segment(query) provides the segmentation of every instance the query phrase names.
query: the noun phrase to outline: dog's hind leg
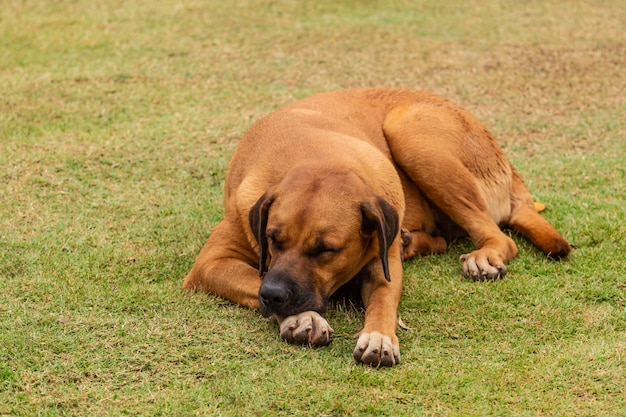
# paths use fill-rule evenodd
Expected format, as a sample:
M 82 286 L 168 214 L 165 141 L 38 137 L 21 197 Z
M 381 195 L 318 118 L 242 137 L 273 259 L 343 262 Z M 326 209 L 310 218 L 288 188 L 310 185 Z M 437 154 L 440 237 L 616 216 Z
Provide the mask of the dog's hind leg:
M 424 256 L 434 254 L 440 254 L 445 252 L 447 248 L 446 240 L 440 236 L 433 236 L 426 232 L 419 230 L 409 230 L 404 228 L 402 229 L 403 259 L 405 261 L 420 255 Z
M 567 256 L 570 251 L 570 245 L 554 227 L 544 218 L 537 211 L 530 195 L 520 176 L 514 170 L 511 197 L 511 215 L 507 222 L 509 226 L 529 240 L 549 257 L 559 259 Z
M 402 248 L 403 260 L 408 260 L 416 256 L 427 256 L 427 255 L 444 253 L 447 248 L 447 243 L 445 237 L 434 235 L 436 228 L 435 216 L 431 208 L 421 192 L 417 189 L 415 185 L 404 173 L 400 173 L 405 199 L 406 209 L 402 224 Z
M 447 102 L 426 102 L 412 104 L 394 109 L 387 117 L 383 127 L 393 158 L 424 195 L 456 224 L 466 231 L 476 246 L 476 250 L 461 257 L 464 274 L 476 279 L 493 278 L 506 275 L 506 263 L 518 253 L 514 242 L 500 230 L 498 223 L 507 218 L 510 211 L 509 197 L 510 193 L 511 167 L 500 149 L 483 126 L 467 113 Z

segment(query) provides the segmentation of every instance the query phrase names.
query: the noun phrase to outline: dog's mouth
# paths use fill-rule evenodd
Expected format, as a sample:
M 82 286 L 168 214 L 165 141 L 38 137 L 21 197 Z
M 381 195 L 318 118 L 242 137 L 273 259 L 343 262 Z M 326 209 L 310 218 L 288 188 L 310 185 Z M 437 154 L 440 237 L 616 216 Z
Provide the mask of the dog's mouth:
M 263 301 L 259 300 L 259 309 L 263 317 L 279 316 L 280 317 L 287 317 L 302 313 L 306 311 L 314 311 L 317 313 L 322 314 L 326 313 L 327 307 L 325 306 L 322 307 L 318 305 L 313 303 L 296 306 L 292 306 L 282 307 L 278 308 L 270 305 L 265 304 Z
M 322 300 L 318 301 L 310 299 L 305 300 L 302 302 L 298 302 L 294 304 L 284 305 L 278 305 L 268 302 L 260 297 L 259 300 L 259 309 L 261 314 L 265 317 L 277 316 L 286 317 L 296 315 L 306 311 L 314 311 L 320 314 L 326 313 L 328 302 L 327 300 Z

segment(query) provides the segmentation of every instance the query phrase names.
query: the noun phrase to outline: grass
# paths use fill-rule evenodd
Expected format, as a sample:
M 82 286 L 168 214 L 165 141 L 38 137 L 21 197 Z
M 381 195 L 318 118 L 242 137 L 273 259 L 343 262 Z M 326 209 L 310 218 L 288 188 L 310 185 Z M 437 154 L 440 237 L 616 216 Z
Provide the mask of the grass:
M 301 2 L 246 0 L 234 2 L 44 1 L 5 1 L 0 10 L 0 332 L 0 415 L 269 415 L 626 416 L 626 178 L 624 69 L 626 49 L 623 33 L 626 12 L 620 1 L 563 2 L 464 1 L 333 1 Z M 458 256 L 469 248 L 468 241 L 457 242 L 446 255 L 415 260 L 405 265 L 405 291 L 399 312 L 410 330 L 399 330 L 403 363 L 394 369 L 376 370 L 356 365 L 350 357 L 363 314 L 352 306 L 336 304 L 327 315 L 338 336 L 331 346 L 315 350 L 282 344 L 275 326 L 255 313 L 203 294 L 184 294 L 180 289 L 182 279 L 222 212 L 222 184 L 228 160 L 240 136 L 253 121 L 281 105 L 316 92 L 360 86 L 404 87 L 434 91 L 464 105 L 491 128 L 537 198 L 549 205 L 545 214 L 576 247 L 569 261 L 550 262 L 517 236 L 521 254 L 511 262 L 507 279 L 479 284 L 461 279 Z

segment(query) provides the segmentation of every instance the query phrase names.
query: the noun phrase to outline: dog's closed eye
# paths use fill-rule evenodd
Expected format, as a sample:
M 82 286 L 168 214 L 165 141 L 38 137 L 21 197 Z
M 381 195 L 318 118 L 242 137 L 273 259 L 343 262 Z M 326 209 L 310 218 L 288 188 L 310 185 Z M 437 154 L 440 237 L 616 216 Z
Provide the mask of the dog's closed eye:
M 281 239 L 280 235 L 281 231 L 280 228 L 271 228 L 273 229 L 268 229 L 266 233 L 266 238 L 268 242 L 269 242 L 273 249 L 277 250 L 281 250 L 283 248 L 284 244 L 284 243 Z
M 337 248 L 325 245 L 326 244 L 319 244 L 311 248 L 307 253 L 307 255 L 312 258 L 317 258 L 327 254 L 336 253 L 340 252 L 342 250 L 341 248 Z
M 276 238 L 275 236 L 267 235 L 268 242 L 270 243 L 272 249 L 276 251 L 277 250 L 279 251 L 283 249 L 284 243 Z

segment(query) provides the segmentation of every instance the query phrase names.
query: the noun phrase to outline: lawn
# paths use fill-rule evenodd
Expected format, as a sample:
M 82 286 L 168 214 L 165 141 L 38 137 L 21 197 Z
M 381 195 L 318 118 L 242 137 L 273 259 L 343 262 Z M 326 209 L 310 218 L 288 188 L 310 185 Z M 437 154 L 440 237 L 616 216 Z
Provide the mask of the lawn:
M 164 415 L 275 416 L 626 416 L 626 37 L 626 11 L 621 0 L 551 1 L 317 0 L 157 1 L 2 1 L 0 17 L 0 416 Z M 535 196 L 548 206 L 544 214 L 575 247 L 568 260 L 552 262 L 515 234 L 520 251 L 504 280 L 477 283 L 462 278 L 458 257 L 472 246 L 466 241 L 455 242 L 446 255 L 415 259 L 405 264 L 405 289 L 398 314 L 409 329 L 399 331 L 403 363 L 393 369 L 370 369 L 352 360 L 353 336 L 362 325 L 362 312 L 351 304 L 336 303 L 326 316 L 337 334 L 331 346 L 313 349 L 282 343 L 276 326 L 258 314 L 209 295 L 183 293 L 181 282 L 222 213 L 222 189 L 227 162 L 244 130 L 266 113 L 297 98 L 336 88 L 380 86 L 430 90 L 461 104 L 489 126 Z

